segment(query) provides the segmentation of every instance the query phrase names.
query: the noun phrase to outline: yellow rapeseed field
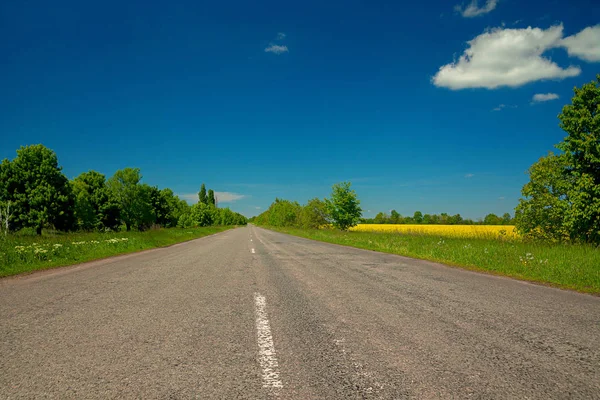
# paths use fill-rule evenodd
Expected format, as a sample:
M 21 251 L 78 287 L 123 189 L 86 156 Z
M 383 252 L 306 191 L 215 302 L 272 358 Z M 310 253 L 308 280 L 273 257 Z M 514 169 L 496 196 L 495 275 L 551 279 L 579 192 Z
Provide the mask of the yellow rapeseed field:
M 513 239 L 518 237 L 514 226 L 510 225 L 428 225 L 394 224 L 361 224 L 350 229 L 353 231 L 362 232 L 374 232 L 431 235 L 450 237 L 469 238 L 509 238 Z

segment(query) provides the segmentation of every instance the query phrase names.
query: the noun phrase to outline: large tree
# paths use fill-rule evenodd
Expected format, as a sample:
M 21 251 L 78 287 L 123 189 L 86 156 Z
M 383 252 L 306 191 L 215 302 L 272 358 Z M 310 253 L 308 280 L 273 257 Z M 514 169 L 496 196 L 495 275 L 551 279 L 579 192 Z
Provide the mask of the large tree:
M 360 207 L 360 202 L 354 190 L 350 189 L 351 183 L 349 182 L 344 182 L 333 185 L 332 189 L 331 198 L 325 200 L 327 205 L 328 212 L 331 217 L 332 222 L 335 227 L 344 230 L 357 225 L 362 215 L 362 210 Z
M 107 181 L 107 186 L 111 194 L 119 206 L 121 213 L 120 218 L 126 226 L 127 231 L 130 231 L 133 225 L 143 229 L 151 220 L 153 215 L 150 196 L 151 190 L 149 186 L 140 183 L 142 178 L 139 168 L 126 168 L 118 171 Z
M 527 235 L 558 240 L 568 239 L 585 242 L 600 243 L 600 74 L 596 80 L 574 89 L 572 104 L 566 105 L 559 116 L 561 128 L 567 132 L 565 139 L 555 147 L 563 152 L 557 155 L 552 154 L 542 158 L 530 168 L 530 182 L 524 186 L 522 192 L 523 196 L 516 210 L 516 223 L 518 230 Z
M 41 144 L 36 145 L 24 146 L 17 151 L 17 157 L 12 161 L 4 160 L 0 169 L 0 202 L 11 202 L 11 207 L 14 207 L 14 216 L 11 222 L 12 229 L 19 229 L 23 227 L 30 227 L 35 228 L 37 233 L 41 235 L 43 227 L 50 225 L 60 230 L 69 230 L 75 227 L 74 209 L 75 201 L 71 186 L 62 171 L 55 153 Z

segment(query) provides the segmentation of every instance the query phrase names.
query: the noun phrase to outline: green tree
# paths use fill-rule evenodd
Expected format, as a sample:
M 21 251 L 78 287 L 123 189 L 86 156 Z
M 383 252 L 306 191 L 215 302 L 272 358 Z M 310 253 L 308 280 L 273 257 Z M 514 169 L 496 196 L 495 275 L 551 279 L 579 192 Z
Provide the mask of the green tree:
M 118 204 L 112 199 L 106 185 L 106 179 L 104 175 L 95 171 L 89 171 L 81 174 L 72 181 L 73 191 L 76 199 L 75 204 L 75 215 L 77 220 L 78 228 L 86 230 L 116 230 L 119 225 L 119 216 L 120 212 Z
M 314 198 L 309 200 L 306 205 L 302 208 L 300 216 L 300 225 L 305 228 L 313 229 L 317 229 L 326 225 L 329 223 L 329 216 L 326 203 L 318 198 Z
M 512 218 L 510 213 L 504 213 L 502 217 L 502 224 L 505 225 L 510 225 L 512 221 Z
M 499 225 L 502 223 L 502 219 L 496 215 L 492 213 L 485 215 L 483 222 L 484 225 Z
M 211 189 L 208 190 L 207 199 L 207 204 L 209 205 L 216 206 L 216 202 L 215 195 L 214 191 Z
M 559 117 L 560 126 L 568 135 L 556 147 L 563 152 L 557 155 L 552 154 L 539 160 L 530 170 L 530 182 L 524 186 L 522 192 L 523 196 L 516 210 L 516 224 L 519 231 L 531 236 L 561 240 L 567 238 L 576 241 L 600 243 L 600 74 L 596 80 L 574 89 L 572 104 L 565 105 Z
M 160 191 L 160 198 L 164 205 L 164 215 L 160 218 L 157 214 L 157 223 L 158 223 L 165 227 L 172 227 L 176 226 L 181 215 L 189 210 L 189 206 L 185 200 L 181 200 L 178 196 L 175 195 L 171 189 L 165 188 Z
M 423 215 L 421 211 L 416 211 L 413 216 L 413 222 L 416 224 L 422 224 L 423 222 Z
M 563 155 L 556 155 L 551 152 L 548 156 L 540 158 L 529 170 L 530 180 L 522 189 L 523 198 L 520 199 L 515 214 L 516 226 L 519 232 L 526 236 L 539 239 L 562 240 L 572 238 L 566 223 L 571 205 L 567 197 L 572 184 L 564 173 L 568 165 L 568 159 Z
M 332 189 L 331 198 L 325 200 L 328 212 L 331 217 L 332 222 L 335 227 L 344 231 L 358 224 L 359 220 L 362 215 L 362 210 L 360 207 L 360 202 L 354 190 L 351 190 L 351 182 L 344 182 L 333 185 Z
M 190 217 L 193 222 L 194 226 L 208 226 L 213 225 L 216 215 L 216 210 L 215 208 L 203 203 L 197 203 L 191 207 Z
M 17 156 L 13 161 L 3 160 L 0 175 L 0 202 L 11 202 L 14 211 L 12 223 L 12 229 L 19 229 L 23 227 L 34 227 L 40 235 L 44 226 L 51 225 L 60 230 L 70 230 L 76 227 L 74 214 L 75 200 L 70 183 L 63 173 L 55 153 L 41 144 L 36 145 L 24 146 L 17 151 Z
M 374 219 L 374 223 L 377 224 L 384 224 L 388 223 L 389 217 L 388 215 L 383 212 L 379 212 L 375 217 Z
M 460 214 L 456 214 L 454 215 L 449 217 L 448 219 L 448 223 L 452 225 L 457 225 L 462 223 L 463 221 L 463 219 L 461 215 Z
M 204 204 L 208 204 L 208 200 L 207 195 L 206 188 L 204 183 L 202 183 L 201 188 L 199 192 L 199 202 Z
M 391 224 L 399 224 L 402 217 L 401 216 L 396 210 L 391 210 L 389 220 Z
M 107 186 L 109 191 L 120 208 L 120 217 L 122 221 L 126 226 L 127 231 L 130 231 L 132 226 L 142 227 L 146 226 L 153 216 L 150 195 L 151 190 L 149 186 L 140 184 L 142 177 L 139 168 L 126 168 L 117 171 L 108 181 Z

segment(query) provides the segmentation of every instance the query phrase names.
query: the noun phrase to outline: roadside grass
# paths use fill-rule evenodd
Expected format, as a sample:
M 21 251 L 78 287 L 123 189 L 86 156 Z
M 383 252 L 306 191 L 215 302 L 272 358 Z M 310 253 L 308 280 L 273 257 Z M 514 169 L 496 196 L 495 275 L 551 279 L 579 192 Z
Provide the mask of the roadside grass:
M 69 265 L 153 248 L 162 247 L 224 231 L 233 227 L 210 226 L 198 228 L 175 228 L 151 230 L 143 232 L 85 233 L 30 235 L 10 235 L 0 237 L 0 277 Z
M 515 278 L 598 295 L 600 294 L 600 248 L 588 245 L 559 244 L 511 239 L 469 238 L 456 238 L 422 234 L 410 234 L 367 232 L 343 232 L 329 229 L 317 230 L 265 227 L 281 232 L 320 241 L 434 261 L 471 270 L 507 276 Z

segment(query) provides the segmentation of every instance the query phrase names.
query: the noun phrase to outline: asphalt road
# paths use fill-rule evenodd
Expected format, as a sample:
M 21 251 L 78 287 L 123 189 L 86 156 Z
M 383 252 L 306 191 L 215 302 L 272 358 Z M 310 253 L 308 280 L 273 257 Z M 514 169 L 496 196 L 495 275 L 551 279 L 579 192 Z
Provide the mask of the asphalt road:
M 600 398 L 600 298 L 447 267 L 438 264 L 310 241 L 249 226 L 167 248 L 18 277 L 0 280 L 0 399 L 31 398 L 249 399 L 278 398 L 286 399 L 507 398 Z

